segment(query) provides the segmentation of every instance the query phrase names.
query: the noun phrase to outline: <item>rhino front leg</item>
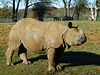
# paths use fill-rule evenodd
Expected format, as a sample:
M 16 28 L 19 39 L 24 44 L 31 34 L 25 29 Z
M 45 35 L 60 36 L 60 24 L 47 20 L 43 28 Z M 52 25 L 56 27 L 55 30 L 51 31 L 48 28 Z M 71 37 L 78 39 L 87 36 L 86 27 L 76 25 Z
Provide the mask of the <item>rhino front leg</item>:
M 57 70 L 62 70 L 62 67 L 59 65 L 60 59 L 61 56 L 59 54 L 55 56 L 55 66 Z
M 48 58 L 48 65 L 49 63 L 48 71 L 50 71 L 55 72 L 56 70 L 54 67 L 54 63 L 55 53 L 55 49 L 51 48 L 47 51 L 48 56 L 47 54 Z
M 19 48 L 18 54 L 23 61 L 23 63 L 27 65 L 31 63 L 30 61 L 27 61 L 27 55 L 26 57 L 27 51 L 26 49 L 23 45 L 22 43 Z
M 55 56 L 55 66 L 57 70 L 62 70 L 62 68 L 59 64 L 60 60 L 61 57 L 64 52 L 65 49 L 63 47 L 59 47 L 61 48 L 56 49 Z
M 10 65 L 8 66 L 13 65 L 12 62 L 12 57 L 14 53 L 14 50 L 13 50 L 8 47 L 8 48 L 5 54 L 7 59 L 6 65 Z

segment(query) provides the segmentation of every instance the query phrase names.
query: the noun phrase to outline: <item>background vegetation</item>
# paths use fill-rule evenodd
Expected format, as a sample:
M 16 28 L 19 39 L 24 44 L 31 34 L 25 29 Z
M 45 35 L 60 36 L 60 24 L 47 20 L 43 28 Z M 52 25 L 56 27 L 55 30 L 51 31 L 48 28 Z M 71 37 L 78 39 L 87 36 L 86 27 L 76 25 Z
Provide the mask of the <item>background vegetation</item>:
M 21 19 L 21 18 L 32 17 L 30 18 L 35 18 L 40 20 L 42 17 L 44 21 L 47 20 L 45 21 L 50 20 L 54 20 L 54 17 L 59 17 L 60 19 L 58 20 L 64 20 L 64 18 L 67 20 L 73 20 L 71 19 L 78 20 L 91 20 L 91 11 L 89 6 L 92 5 L 93 5 L 93 9 L 95 7 L 93 3 L 91 3 L 87 0 L 62 0 L 63 6 L 62 6 L 59 8 L 57 8 L 57 5 L 59 5 L 59 0 L 38 0 L 40 1 L 34 0 L 35 1 L 29 0 L 1 0 L 2 5 L 1 3 L 0 5 L 4 6 L 0 8 L 0 22 L 7 22 L 3 20 L 8 20 L 8 22 L 12 22 L 13 20 L 13 22 Z M 19 5 L 22 5 L 20 4 L 24 5 L 25 9 L 19 9 Z M 100 15 L 99 10 L 98 8 L 98 17 L 97 17 L 99 21 L 100 16 L 99 18 Z M 11 20 L 12 17 L 12 21 Z

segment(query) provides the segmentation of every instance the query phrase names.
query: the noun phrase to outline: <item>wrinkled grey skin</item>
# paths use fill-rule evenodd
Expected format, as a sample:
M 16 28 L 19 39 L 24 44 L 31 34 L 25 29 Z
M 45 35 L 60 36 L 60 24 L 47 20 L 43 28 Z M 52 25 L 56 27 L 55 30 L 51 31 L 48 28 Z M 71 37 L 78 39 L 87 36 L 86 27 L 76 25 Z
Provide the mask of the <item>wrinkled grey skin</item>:
M 29 64 L 30 62 L 31 61 L 27 61 L 26 53 L 26 49 L 27 51 L 31 51 L 37 53 L 43 53 L 47 52 L 48 62 L 49 65 L 48 70 L 51 71 L 61 70 L 61 67 L 59 65 L 59 60 L 64 51 L 66 47 L 75 46 L 83 44 L 86 40 L 86 37 L 83 31 L 82 30 L 78 31 L 77 27 L 73 27 L 71 22 L 69 22 L 68 26 L 67 26 L 53 22 L 43 22 L 30 18 L 25 18 L 27 19 L 23 19 L 16 23 L 12 29 L 9 35 L 9 41 L 8 46 L 9 46 L 5 54 L 7 59 L 6 65 L 12 65 L 12 57 L 15 49 L 19 48 L 19 55 L 21 59 L 22 59 L 24 64 Z

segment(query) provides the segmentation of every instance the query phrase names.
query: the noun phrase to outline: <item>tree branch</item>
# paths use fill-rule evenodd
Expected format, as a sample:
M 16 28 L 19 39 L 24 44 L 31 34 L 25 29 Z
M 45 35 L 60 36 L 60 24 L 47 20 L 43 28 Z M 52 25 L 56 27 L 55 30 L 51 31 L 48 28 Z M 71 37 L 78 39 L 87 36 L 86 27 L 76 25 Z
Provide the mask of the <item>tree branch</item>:
M 24 14 L 24 18 L 26 18 L 27 17 L 27 13 L 28 7 L 29 0 L 26 0 L 26 5 Z
M 68 5 L 68 15 L 70 18 L 70 6 L 71 0 L 69 0 Z
M 18 0 L 18 2 L 16 10 L 16 15 L 18 12 L 19 4 L 21 0 Z
M 64 8 L 66 13 L 65 14 L 64 16 L 68 17 L 67 16 L 67 7 L 66 9 L 67 5 L 67 2 L 64 0 L 62 0 L 64 4 Z
M 76 8 L 79 4 L 81 0 L 79 0 L 77 4 L 76 5 L 73 10 L 72 16 L 73 18 L 74 14 Z
M 13 5 L 13 3 L 9 1 L 6 3 L 9 3 Z
M 29 7 L 35 4 L 36 3 L 33 3 L 29 5 L 27 6 Z

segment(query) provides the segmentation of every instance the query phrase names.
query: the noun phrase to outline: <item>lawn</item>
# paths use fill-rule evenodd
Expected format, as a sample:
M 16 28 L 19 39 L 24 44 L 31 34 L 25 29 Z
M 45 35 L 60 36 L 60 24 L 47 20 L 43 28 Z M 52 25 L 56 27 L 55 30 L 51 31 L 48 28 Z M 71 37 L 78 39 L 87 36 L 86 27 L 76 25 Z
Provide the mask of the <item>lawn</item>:
M 47 56 L 44 54 L 29 53 L 27 54 L 28 60 L 29 60 L 33 63 L 29 65 L 25 65 L 20 62 L 22 62 L 19 58 L 17 52 L 18 54 L 18 50 L 16 50 L 12 62 L 16 65 L 14 66 L 7 66 L 5 65 L 6 61 L 5 53 L 7 49 L 8 37 L 9 33 L 11 29 L 15 23 L 0 23 L 0 75 L 41 75 L 39 74 L 44 75 L 100 75 L 100 23 L 99 21 L 95 22 L 89 21 L 72 21 L 73 25 L 76 26 L 78 24 L 80 24 L 79 29 L 83 29 L 87 37 L 87 42 L 80 46 L 74 46 L 69 49 L 66 49 L 62 57 L 61 58 L 60 65 L 61 65 L 63 69 L 60 71 L 56 71 L 56 72 L 52 74 L 52 73 L 47 72 L 48 64 Z M 65 25 L 69 24 L 68 23 L 68 21 L 56 21 Z

